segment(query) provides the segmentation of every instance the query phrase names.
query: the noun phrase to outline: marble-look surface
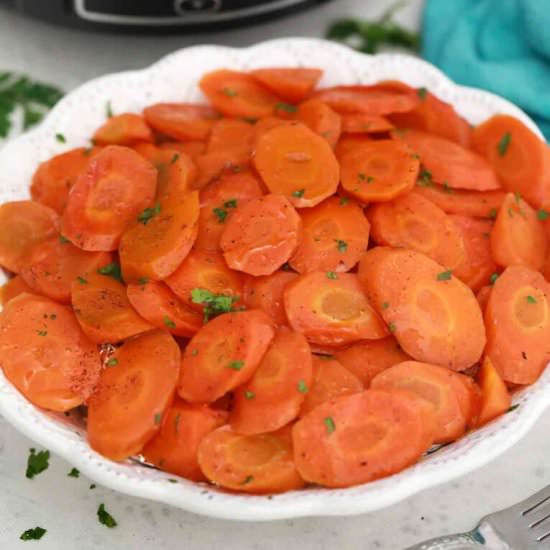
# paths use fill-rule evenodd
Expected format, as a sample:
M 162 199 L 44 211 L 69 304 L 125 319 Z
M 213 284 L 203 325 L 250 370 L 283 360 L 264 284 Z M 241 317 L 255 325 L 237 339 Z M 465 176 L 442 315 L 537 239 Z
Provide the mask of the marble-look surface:
M 103 488 L 89 489 L 91 481 L 82 476 L 78 479 L 67 477 L 72 465 L 55 456 L 50 459 L 50 468 L 32 481 L 25 478 L 26 459 L 32 443 L 0 419 L 0 550 L 28 547 L 44 550 L 133 550 L 147 545 L 154 550 L 171 550 L 177 548 L 208 550 L 223 548 L 227 550 L 319 550 L 337 548 L 344 550 L 399 550 L 426 538 L 471 528 L 481 516 L 520 500 L 550 482 L 550 410 L 524 440 L 493 463 L 458 480 L 422 493 L 380 512 L 351 518 L 315 518 L 269 523 L 237 523 L 203 518 L 165 506 L 118 494 Z M 379 14 L 390 2 L 383 0 L 334 0 L 320 8 L 262 26 L 208 35 L 157 37 L 138 37 L 74 32 L 30 21 L 0 10 L 0 69 L 16 69 L 69 89 L 91 78 L 105 73 L 146 66 L 168 52 L 192 43 L 216 42 L 231 45 L 247 45 L 267 38 L 292 35 L 321 36 L 328 22 L 338 16 L 360 14 L 371 16 Z M 413 0 L 399 16 L 400 20 L 411 27 L 417 26 L 421 0 Z M 119 523 L 117 529 L 108 529 L 97 522 L 96 510 L 102 501 Z M 38 525 L 49 530 L 40 542 L 19 542 L 21 532 Z

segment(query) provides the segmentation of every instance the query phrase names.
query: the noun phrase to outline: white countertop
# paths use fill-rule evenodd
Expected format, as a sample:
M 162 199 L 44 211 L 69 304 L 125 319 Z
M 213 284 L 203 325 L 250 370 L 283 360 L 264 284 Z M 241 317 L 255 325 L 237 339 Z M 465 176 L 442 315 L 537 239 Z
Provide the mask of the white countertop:
M 480 517 L 523 498 L 550 482 L 550 410 L 524 440 L 497 460 L 469 475 L 418 495 L 380 512 L 348 518 L 318 518 L 268 523 L 236 523 L 204 518 L 165 506 L 121 495 L 100 487 L 90 491 L 90 479 L 66 477 L 71 465 L 56 456 L 51 457 L 49 469 L 31 481 L 25 478 L 26 461 L 32 442 L 17 433 L 0 418 L 0 549 L 5 550 L 20 548 L 39 548 L 43 550 L 90 550 L 95 549 L 132 550 L 149 545 L 150 549 L 223 550 L 318 550 L 338 548 L 344 550 L 400 550 L 425 538 L 472 528 Z M 157 37 L 98 34 L 73 31 L 38 23 L 0 10 L 0 70 L 13 69 L 58 85 L 67 90 L 93 77 L 106 73 L 146 66 L 165 54 L 189 44 L 211 42 L 233 45 L 248 45 L 267 38 L 298 35 L 321 36 L 329 21 L 345 15 L 377 16 L 390 2 L 383 0 L 335 0 L 319 8 L 253 28 L 206 35 Z M 413 0 L 397 19 L 413 28 L 417 26 L 421 0 Z M 118 522 L 117 529 L 108 529 L 97 522 L 96 511 L 101 501 Z M 22 531 L 38 525 L 49 530 L 39 542 L 23 542 L 18 539 Z

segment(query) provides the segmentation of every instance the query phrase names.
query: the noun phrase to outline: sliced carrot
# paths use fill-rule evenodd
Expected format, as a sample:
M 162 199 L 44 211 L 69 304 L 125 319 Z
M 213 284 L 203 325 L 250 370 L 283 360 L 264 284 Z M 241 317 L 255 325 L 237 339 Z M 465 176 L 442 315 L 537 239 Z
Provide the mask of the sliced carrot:
M 249 201 L 240 207 L 225 224 L 220 243 L 226 263 L 230 268 L 257 276 L 271 274 L 287 261 L 296 249 L 301 229 L 301 219 L 288 199 L 279 195 L 269 194 Z
M 25 265 L 26 257 L 34 246 L 56 235 L 58 231 L 59 221 L 58 216 L 54 210 L 37 202 L 29 201 L 4 202 L 0 207 L 0 266 L 14 273 L 18 273 Z
M 0 365 L 9 381 L 34 405 L 53 411 L 66 411 L 82 404 L 88 399 L 98 379 L 101 368 L 101 362 L 96 346 L 86 338 L 69 307 L 58 304 L 48 298 L 23 293 L 8 302 L 0 315 Z
M 356 202 L 334 196 L 312 208 L 303 210 L 301 214 L 302 222 L 302 230 L 297 248 L 290 260 L 291 267 L 300 273 L 315 271 L 348 271 L 354 267 L 368 247 L 370 227 L 361 207 Z
M 190 337 L 196 333 L 202 326 L 203 317 L 197 312 L 184 305 L 170 289 L 163 282 L 148 281 L 143 284 L 130 284 L 127 288 L 127 295 L 130 303 L 141 316 L 154 326 L 166 330 L 177 336 Z
M 95 273 L 97 269 L 112 262 L 112 255 L 107 252 L 87 252 L 80 249 L 68 242 L 62 237 L 56 237 L 36 245 L 28 255 L 24 266 L 21 271 L 21 275 L 25 282 L 37 293 L 63 303 L 70 303 L 72 283 L 87 276 L 90 272 Z
M 273 128 L 262 136 L 258 141 L 254 160 L 255 166 L 270 192 L 284 195 L 297 207 L 310 207 L 314 206 L 335 192 L 338 184 L 339 176 L 339 166 L 332 150 L 325 139 L 319 136 L 303 125 L 285 125 Z
M 93 137 L 94 143 L 100 145 L 131 145 L 140 142 L 151 142 L 153 138 L 152 132 L 142 116 L 132 113 L 126 113 L 110 117 L 101 127 L 97 129 Z
M 283 99 L 292 102 L 298 102 L 303 100 L 309 95 L 320 79 L 323 73 L 321 69 L 300 67 L 301 68 L 266 68 L 253 70 L 250 74 L 266 87 Z
M 72 287 L 72 303 L 75 314 L 85 334 L 95 343 L 115 343 L 130 337 L 152 329 L 153 325 L 141 318 L 132 307 L 127 297 L 125 286 L 110 276 L 95 274 L 88 274 L 86 278 L 74 281 Z
M 245 312 L 223 314 L 209 322 L 194 335 L 186 348 L 182 361 L 178 392 L 183 399 L 193 403 L 205 403 L 212 402 L 250 379 L 258 367 L 274 335 L 274 330 L 270 319 L 260 310 L 250 310 Z
M 297 119 L 326 140 L 333 149 L 340 138 L 342 124 L 341 117 L 326 104 L 316 99 L 311 99 L 299 105 L 297 113 Z
M 154 330 L 126 342 L 116 351 L 112 361 L 116 359 L 116 365 L 103 370 L 96 390 L 90 399 L 88 405 L 87 429 L 90 446 L 99 453 L 113 460 L 123 460 L 135 454 L 140 453 L 145 444 L 160 430 L 162 419 L 172 401 L 178 376 L 180 355 L 179 347 L 172 337 L 164 331 Z
M 365 388 L 368 388 L 373 378 L 381 372 L 397 364 L 412 359 L 401 348 L 395 338 L 389 336 L 382 339 L 357 343 L 344 350 L 335 352 L 335 357 L 343 366 L 357 377 L 361 381 Z
M 472 377 L 474 375 L 469 373 L 464 373 L 464 376 L 460 376 L 461 385 L 463 388 L 458 390 L 457 394 L 461 408 L 466 419 L 468 428 L 474 428 L 478 425 L 478 421 L 481 409 L 482 399 L 482 394 L 481 389 Z
M 511 396 L 504 382 L 492 363 L 489 357 L 485 357 L 479 373 L 478 378 L 482 393 L 481 398 L 481 407 L 477 424 L 480 427 L 508 411 L 511 404 Z
M 388 335 L 388 330 L 366 297 L 355 274 L 327 272 L 314 272 L 301 276 L 287 286 L 284 296 L 285 309 L 290 326 L 295 330 L 304 334 L 310 343 L 334 346 L 349 344 L 364 339 L 377 339 Z
M 261 85 L 251 76 L 245 73 L 223 69 L 207 73 L 200 81 L 199 86 L 216 110 L 227 116 L 234 117 L 243 117 L 260 118 L 273 114 L 275 107 L 279 100 L 277 96 Z
M 193 187 L 197 189 L 201 189 L 223 175 L 228 172 L 237 173 L 245 169 L 248 165 L 250 158 L 248 153 L 235 149 L 221 150 L 197 156 L 194 161 L 198 170 L 198 176 Z
M 206 477 L 212 482 L 227 489 L 247 493 L 258 494 L 275 493 L 299 489 L 305 485 L 294 464 L 291 440 L 287 429 L 272 433 L 252 435 L 237 434 L 228 426 L 223 426 L 205 436 L 201 442 L 198 453 L 199 464 Z
M 404 143 L 390 140 L 380 140 L 378 141 L 370 141 L 359 147 L 352 149 L 341 158 L 341 182 L 345 191 L 359 200 L 365 202 L 382 202 L 391 200 L 411 190 L 415 184 L 419 169 L 419 162 Z
M 490 241 L 493 259 L 499 265 L 505 267 L 517 264 L 525 265 L 537 270 L 541 270 L 545 262 L 547 247 L 547 237 L 543 224 L 538 218 L 537 213 L 520 195 L 508 193 L 505 198 L 499 211 L 491 234 Z
M 372 138 L 365 134 L 343 134 L 340 138 L 334 150 L 337 160 L 341 163 L 345 155 L 349 152 L 357 149 L 361 149 L 363 145 L 372 141 Z
M 90 162 L 87 168 L 78 178 L 71 192 L 62 220 L 62 233 L 81 249 L 92 251 L 106 251 L 115 250 L 127 225 L 137 217 L 153 200 L 156 186 L 156 170 L 138 154 L 129 148 L 118 146 L 108 146 L 98 153 Z
M 351 372 L 347 369 L 337 360 L 326 356 L 321 356 L 313 355 L 313 377 L 311 385 L 308 389 L 300 411 L 300 416 L 303 416 L 320 405 L 336 397 L 362 392 L 364 389 L 362 382 Z
M 253 125 L 242 120 L 234 119 L 221 119 L 214 123 L 210 136 L 208 140 L 206 152 L 210 153 L 218 151 L 225 151 L 229 149 L 236 149 L 246 155 L 250 156 L 252 152 L 252 147 L 255 131 Z
M 199 466 L 197 454 L 200 442 L 208 434 L 225 423 L 227 419 L 227 412 L 220 410 L 215 410 L 205 405 L 190 405 L 177 398 L 164 415 L 159 432 L 147 443 L 143 449 L 142 453 L 146 461 L 153 464 L 162 470 L 175 474 L 194 481 L 207 481 Z
M 356 113 L 352 114 L 346 114 L 342 116 L 342 133 L 360 134 L 367 133 L 377 133 L 386 132 L 394 128 L 393 124 L 387 119 L 385 117 L 372 115 L 365 113 Z
M 481 156 L 453 142 L 437 136 L 414 130 L 407 130 L 399 133 L 394 132 L 393 136 L 407 143 L 412 151 L 418 155 L 423 166 L 429 173 L 432 180 L 440 184 L 446 184 L 451 188 L 481 191 L 487 191 L 500 189 L 500 184 L 490 164 Z
M 278 430 L 296 418 L 311 386 L 312 378 L 312 361 L 310 349 L 306 339 L 302 334 L 284 328 L 279 329 L 251 379 L 235 391 L 234 407 L 230 416 L 230 423 L 233 430 L 242 434 L 259 434 Z
M 298 275 L 296 273 L 283 271 L 277 271 L 270 275 L 261 277 L 246 276 L 243 291 L 243 299 L 247 308 L 252 309 L 259 309 L 268 314 L 275 324 L 280 326 L 288 324 L 284 307 L 284 292 L 288 284 L 296 279 Z
M 153 129 L 165 135 L 177 140 L 203 140 L 207 138 L 211 130 L 213 124 L 220 116 L 215 110 L 208 106 L 195 104 L 177 103 L 160 103 L 145 108 L 143 112 L 146 121 Z
M 281 126 L 296 126 L 299 122 L 292 120 L 287 120 L 273 116 L 269 116 L 261 119 L 254 125 L 254 130 L 253 147 L 254 151 L 257 147 L 257 145 L 263 135 L 273 128 Z
M 483 314 L 486 308 L 490 293 L 492 289 L 492 285 L 488 285 L 481 287 L 478 291 L 476 295 L 476 300 L 477 298 L 481 310 Z
M 17 275 L 7 280 L 0 288 L 0 305 L 4 306 L 6 304 L 11 300 L 21 294 L 26 293 L 33 294 L 34 292 L 26 283 L 20 275 Z
M 464 262 L 466 252 L 461 232 L 455 225 L 450 217 L 432 202 L 415 192 L 401 196 L 390 202 L 375 204 L 368 212 L 368 217 L 371 223 L 371 232 L 372 238 L 377 244 L 398 247 L 404 247 L 421 252 L 449 269 L 453 270 Z
M 206 142 L 198 140 L 193 141 L 187 141 L 179 142 L 169 141 L 161 144 L 158 146 L 162 149 L 165 149 L 177 151 L 185 154 L 194 159 L 198 156 L 204 154 L 206 151 Z
M 367 482 L 396 473 L 414 463 L 428 450 L 432 443 L 433 429 L 424 401 L 406 393 L 368 390 L 361 393 L 336 398 L 317 407 L 294 425 L 293 430 L 294 453 L 297 469 L 306 481 L 330 487 L 346 487 Z
M 496 280 L 491 291 L 485 311 L 485 319 L 487 334 L 487 346 L 485 352 L 504 381 L 513 384 L 530 384 L 535 382 L 550 360 L 550 351 L 548 345 L 550 338 L 550 285 L 541 274 L 526 266 L 509 266 Z
M 547 254 L 546 257 L 545 262 L 541 270 L 541 272 L 547 281 L 550 281 L 550 254 Z
M 383 318 L 405 352 L 417 360 L 447 367 L 458 371 L 466 369 L 478 361 L 485 345 L 485 331 L 480 308 L 471 290 L 444 267 L 421 253 L 412 250 L 378 247 L 367 252 L 360 262 L 358 276 L 371 302 Z

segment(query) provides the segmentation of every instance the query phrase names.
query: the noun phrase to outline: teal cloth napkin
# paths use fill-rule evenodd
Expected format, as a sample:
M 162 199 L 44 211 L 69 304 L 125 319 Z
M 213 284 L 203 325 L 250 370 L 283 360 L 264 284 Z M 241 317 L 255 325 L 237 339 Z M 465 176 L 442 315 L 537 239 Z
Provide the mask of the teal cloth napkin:
M 489 90 L 508 99 L 522 108 L 533 118 L 550 141 L 550 0 L 426 0 L 423 18 L 423 56 L 444 71 L 450 78 L 459 83 Z

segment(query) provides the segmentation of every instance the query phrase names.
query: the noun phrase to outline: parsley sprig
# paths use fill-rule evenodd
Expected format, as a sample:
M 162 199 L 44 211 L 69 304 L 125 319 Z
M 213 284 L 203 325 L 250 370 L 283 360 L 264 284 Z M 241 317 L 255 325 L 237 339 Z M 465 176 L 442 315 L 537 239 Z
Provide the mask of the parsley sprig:
M 239 310 L 234 308 L 234 304 L 239 300 L 239 296 L 235 296 L 220 294 L 216 294 L 206 289 L 196 288 L 191 290 L 191 298 L 193 303 L 204 304 L 204 322 L 207 322 L 218 315 Z
M 36 452 L 35 448 L 31 448 L 27 463 L 26 476 L 28 479 L 32 479 L 36 476 L 44 471 L 49 467 L 49 463 L 50 453 L 48 450 Z

